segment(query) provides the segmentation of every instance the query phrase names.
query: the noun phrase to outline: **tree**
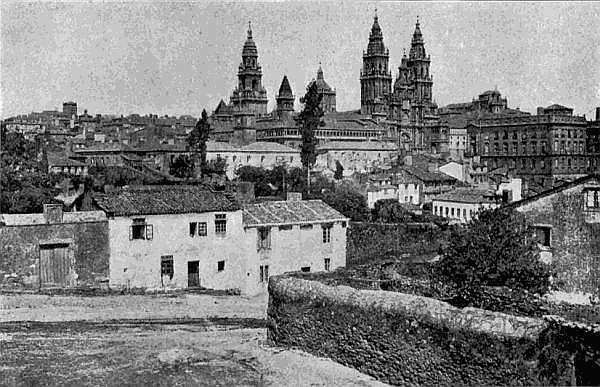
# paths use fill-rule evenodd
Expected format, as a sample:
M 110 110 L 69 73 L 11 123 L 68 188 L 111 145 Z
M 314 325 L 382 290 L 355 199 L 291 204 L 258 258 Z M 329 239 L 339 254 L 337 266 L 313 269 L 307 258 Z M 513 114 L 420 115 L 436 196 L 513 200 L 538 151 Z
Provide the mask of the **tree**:
M 306 95 L 299 100 L 304 104 L 304 108 L 300 113 L 297 120 L 302 123 L 302 134 L 301 157 L 302 164 L 307 172 L 307 186 L 309 192 L 310 190 L 310 171 L 316 161 L 316 149 L 317 141 L 315 133 L 318 127 L 324 125 L 321 118 L 324 114 L 322 108 L 320 107 L 322 96 L 318 91 L 316 82 L 311 82 L 307 88 Z
M 188 179 L 194 176 L 194 165 L 193 161 L 189 156 L 185 155 L 179 155 L 173 162 L 170 167 L 170 174 L 179 178 L 183 178 Z
M 375 202 L 375 206 L 372 212 L 373 214 L 373 220 L 384 223 L 404 223 L 411 222 L 413 218 L 412 214 L 401 205 L 396 199 L 382 199 Z
M 369 210 L 366 199 L 363 195 L 356 191 L 351 187 L 344 185 L 342 185 L 333 190 L 328 191 L 323 194 L 322 200 L 336 210 L 355 221 L 369 221 Z
M 334 179 L 339 180 L 343 179 L 343 173 L 344 169 L 339 160 L 336 160 L 336 168 L 334 176 Z
M 205 170 L 207 162 L 206 159 L 206 142 L 208 141 L 210 133 L 210 125 L 208 121 L 208 117 L 205 108 L 202 112 L 201 117 L 196 124 L 194 129 L 190 133 L 187 140 L 189 145 L 191 149 L 199 153 L 200 159 L 200 168 L 202 172 Z
M 465 301 L 474 301 L 482 286 L 502 286 L 542 293 L 548 288 L 550 271 L 548 266 L 540 261 L 533 234 L 528 227 L 524 216 L 514 210 L 508 209 L 485 210 L 465 227 L 454 228 L 451 232 L 448 248 L 436 266 L 436 272 L 439 279 L 453 285 Z
M 203 175 L 226 175 L 227 163 L 225 159 L 217 156 L 217 159 L 214 159 L 207 162 L 205 167 L 203 171 L 202 170 Z

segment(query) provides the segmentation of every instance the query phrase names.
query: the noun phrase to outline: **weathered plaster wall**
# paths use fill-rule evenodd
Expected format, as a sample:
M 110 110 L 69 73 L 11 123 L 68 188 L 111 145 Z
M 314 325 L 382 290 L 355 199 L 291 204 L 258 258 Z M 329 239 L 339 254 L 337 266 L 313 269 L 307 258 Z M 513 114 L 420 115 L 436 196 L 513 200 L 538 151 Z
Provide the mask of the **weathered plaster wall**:
M 556 275 L 557 285 L 563 290 L 589 292 L 593 294 L 600 294 L 600 222 L 586 222 L 582 193 L 583 185 L 572 188 L 518 207 L 517 210 L 525 214 L 529 223 L 533 225 L 546 225 L 552 227 L 551 236 L 551 243 L 552 261 Z
M 573 357 L 561 348 L 553 348 L 546 333 L 550 324 L 543 320 L 509 315 L 472 308 L 458 309 L 444 302 L 419 296 L 383 291 L 358 290 L 343 286 L 331 287 L 317 282 L 282 276 L 272 277 L 269 284 L 268 337 L 275 345 L 298 348 L 319 356 L 326 356 L 390 384 L 431 385 L 512 385 L 569 384 L 574 381 Z
M 225 235 L 216 235 L 215 230 L 215 213 L 157 215 L 118 217 L 109 220 L 110 238 L 110 286 L 119 286 L 158 288 L 162 287 L 183 288 L 188 287 L 188 261 L 199 261 L 200 281 L 202 287 L 216 289 L 243 288 L 246 266 L 242 246 L 244 242 L 241 211 L 227 212 L 227 231 Z M 133 223 L 133 218 L 144 218 L 148 224 L 153 226 L 153 240 L 129 240 L 130 227 Z M 172 279 L 161 278 L 161 256 L 172 255 L 174 274 Z M 207 235 L 190 237 L 189 222 L 207 222 Z M 218 263 L 221 259 L 225 261 L 225 269 L 218 272 Z
M 265 291 L 267 282 L 260 282 L 260 265 L 269 265 L 269 275 L 276 275 L 292 271 L 300 271 L 302 267 L 310 267 L 311 272 L 325 271 L 325 258 L 330 259 L 330 271 L 346 265 L 346 237 L 347 223 L 345 228 L 341 222 L 335 222 L 331 230 L 330 243 L 324 243 L 321 224 L 313 224 L 311 229 L 302 228 L 298 225 L 293 225 L 291 230 L 282 230 L 276 226 L 271 228 L 271 249 L 258 251 L 257 246 L 258 233 L 256 228 L 246 228 L 245 233 L 246 242 L 244 243 L 248 267 L 247 284 L 248 293 L 253 294 Z
M 20 283 L 28 287 L 39 287 L 39 263 L 40 255 L 39 248 L 40 242 L 63 241 L 68 241 L 75 260 L 75 285 L 93 285 L 108 278 L 109 254 L 108 229 L 108 221 L 91 222 L 48 224 L 21 226 L 0 226 L 0 278 L 0 282 L 5 281 L 4 275 L 17 274 Z

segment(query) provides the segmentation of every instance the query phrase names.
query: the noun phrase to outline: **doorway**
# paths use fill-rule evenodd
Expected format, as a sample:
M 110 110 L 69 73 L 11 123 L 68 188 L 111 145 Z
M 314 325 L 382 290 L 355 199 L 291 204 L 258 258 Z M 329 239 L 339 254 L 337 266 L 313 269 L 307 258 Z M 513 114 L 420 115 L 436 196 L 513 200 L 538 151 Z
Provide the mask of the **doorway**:
M 188 261 L 188 287 L 200 287 L 199 268 L 199 261 Z
M 73 262 L 69 250 L 69 245 L 65 243 L 59 243 L 55 244 L 46 244 L 40 245 L 40 260 L 39 265 L 40 281 L 40 285 L 46 287 L 63 287 L 72 285 L 71 283 L 72 276 L 70 275 L 73 270 Z

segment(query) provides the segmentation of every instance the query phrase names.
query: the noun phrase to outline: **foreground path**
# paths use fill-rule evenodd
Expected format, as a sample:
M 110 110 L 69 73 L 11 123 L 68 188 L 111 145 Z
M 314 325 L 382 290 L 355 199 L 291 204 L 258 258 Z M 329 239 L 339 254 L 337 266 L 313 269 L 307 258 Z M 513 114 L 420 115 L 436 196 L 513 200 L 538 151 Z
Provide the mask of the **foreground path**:
M 266 296 L 249 299 L 233 296 L 184 295 L 175 297 L 133 296 L 77 297 L 26 295 L 0 296 L 0 345 L 2 356 L 0 363 L 0 385 L 71 385 L 75 386 L 108 385 L 139 385 L 162 386 L 180 385 L 221 386 L 383 386 L 371 377 L 327 359 L 319 358 L 302 352 L 266 346 Z
M 15 295 L 0 295 L 0 322 L 19 321 L 40 321 L 47 322 L 87 320 L 92 321 L 100 321 L 126 319 L 193 319 L 211 317 L 215 316 L 233 318 L 266 318 L 267 296 L 263 295 L 250 298 L 235 296 L 219 296 L 188 294 L 174 296 L 166 295 L 125 295 L 82 297 L 72 296 L 53 296 L 30 294 L 17 294 Z

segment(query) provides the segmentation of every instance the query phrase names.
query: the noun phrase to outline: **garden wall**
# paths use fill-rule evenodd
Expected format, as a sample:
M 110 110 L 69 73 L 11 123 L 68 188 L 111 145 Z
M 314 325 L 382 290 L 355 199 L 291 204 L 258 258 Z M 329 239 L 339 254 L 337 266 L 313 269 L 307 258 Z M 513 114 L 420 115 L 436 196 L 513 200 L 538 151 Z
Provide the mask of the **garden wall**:
M 350 266 L 372 262 L 380 259 L 399 258 L 403 256 L 418 257 L 426 257 L 430 258 L 436 255 L 445 240 L 445 234 L 438 226 L 428 223 L 398 224 L 356 222 L 350 222 L 347 237 L 347 265 Z
M 574 354 L 575 344 L 568 346 L 564 333 L 551 329 L 556 324 L 542 319 L 516 316 L 472 308 L 458 309 L 444 302 L 425 297 L 384 291 L 358 290 L 345 286 L 328 286 L 318 282 L 284 276 L 271 277 L 269 284 L 268 337 L 276 345 L 298 348 L 319 356 L 325 356 L 390 384 L 441 385 L 508 385 L 575 384 L 578 380 L 591 381 L 577 374 L 576 360 L 586 358 L 585 367 L 593 372 L 600 370 L 599 365 L 593 360 L 595 347 L 588 350 L 592 355 L 577 358 Z M 597 343 L 598 333 L 591 333 Z

